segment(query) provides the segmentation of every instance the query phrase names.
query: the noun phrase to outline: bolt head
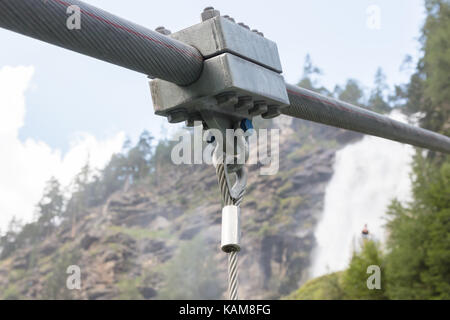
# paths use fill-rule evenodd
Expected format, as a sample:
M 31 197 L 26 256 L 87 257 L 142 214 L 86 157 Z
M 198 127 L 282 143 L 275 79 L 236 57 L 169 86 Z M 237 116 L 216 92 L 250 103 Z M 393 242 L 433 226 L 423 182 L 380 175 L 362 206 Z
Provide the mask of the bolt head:
M 252 32 L 253 32 L 263 37 L 264 37 L 264 34 L 256 29 L 253 29 Z
M 234 105 L 238 103 L 238 97 L 237 97 L 235 92 L 225 92 L 216 96 L 216 99 L 219 105 Z
M 207 20 L 211 19 L 215 17 L 220 16 L 220 11 L 218 10 L 216 10 L 212 7 L 208 7 L 206 8 L 205 8 L 201 15 L 201 18 L 203 22 Z
M 277 117 L 282 114 L 279 107 L 275 105 L 272 105 L 268 107 L 268 111 L 267 112 L 262 114 L 262 118 L 267 119 L 272 119 Z
M 253 108 L 249 110 L 249 114 L 252 116 L 255 116 L 267 113 L 268 111 L 268 106 L 266 102 L 267 101 L 256 101 Z
M 154 30 L 161 34 L 166 35 L 170 35 L 171 33 L 171 31 L 167 29 L 163 26 L 160 26 L 158 27 Z
M 253 100 L 251 96 L 241 96 L 243 97 L 239 97 L 238 102 L 235 106 L 235 110 L 238 111 L 242 111 L 250 109 L 253 105 Z
M 244 23 L 241 22 L 237 24 L 239 25 L 249 30 L 250 30 L 250 27 Z
M 188 116 L 187 112 L 183 110 L 178 110 L 180 111 L 175 111 L 171 112 L 168 116 L 168 122 L 172 124 L 179 123 L 185 121 L 188 117 Z

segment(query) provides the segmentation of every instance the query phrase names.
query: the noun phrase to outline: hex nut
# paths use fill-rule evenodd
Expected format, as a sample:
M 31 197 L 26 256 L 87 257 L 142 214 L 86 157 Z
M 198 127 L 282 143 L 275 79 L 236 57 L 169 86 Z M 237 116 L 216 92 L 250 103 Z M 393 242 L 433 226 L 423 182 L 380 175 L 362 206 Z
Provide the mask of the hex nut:
M 262 117 L 265 119 L 272 119 L 277 117 L 282 114 L 281 113 L 279 106 L 275 105 L 270 105 L 267 112 L 262 114 Z
M 215 17 L 220 16 L 220 11 L 216 10 L 212 7 L 209 7 L 205 8 L 201 15 L 201 18 L 203 22 L 207 20 L 211 19 Z
M 162 26 L 158 27 L 154 30 L 161 34 L 166 35 L 170 35 L 171 33 L 171 31 Z
M 238 98 L 235 92 L 225 92 L 220 94 L 215 97 L 219 105 L 234 105 L 238 103 Z
M 268 106 L 266 101 L 256 101 L 253 108 L 249 110 L 249 114 L 252 116 L 255 116 L 263 114 L 267 112 L 268 112 Z
M 235 106 L 235 110 L 239 111 L 246 110 L 250 109 L 253 105 L 253 100 L 251 96 L 241 96 L 243 97 L 239 97 L 238 103 Z
M 172 111 L 168 116 L 168 122 L 172 124 L 179 123 L 185 121 L 188 117 L 188 113 L 184 110 L 179 110 L 175 111 Z

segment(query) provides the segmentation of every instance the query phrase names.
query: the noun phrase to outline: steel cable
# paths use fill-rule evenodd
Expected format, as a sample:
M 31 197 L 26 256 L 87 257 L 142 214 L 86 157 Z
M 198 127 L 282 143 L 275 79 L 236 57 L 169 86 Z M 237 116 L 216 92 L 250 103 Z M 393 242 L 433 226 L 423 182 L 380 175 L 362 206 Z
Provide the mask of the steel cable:
M 100 9 L 77 0 L 0 0 L 0 27 L 16 32 L 74 51 L 133 70 L 154 77 L 166 80 L 181 85 L 187 85 L 196 81 L 200 76 L 203 65 L 203 58 L 197 49 L 178 41 L 118 17 Z M 79 6 L 81 15 L 81 28 L 72 30 L 67 27 L 67 20 L 70 16 L 67 12 L 67 8 L 72 5 Z
M 290 102 L 290 106 L 282 109 L 282 113 L 286 115 L 332 126 L 359 132 L 421 147 L 441 152 L 450 153 L 450 138 L 440 134 L 400 122 L 383 115 L 340 101 L 333 99 L 299 87 L 287 84 L 287 90 Z
M 237 250 L 232 252 L 228 253 L 228 292 L 230 300 L 238 300 L 238 254 Z M 219 187 L 222 200 L 223 206 L 232 205 L 240 206 L 243 199 L 244 193 L 238 199 L 234 200 L 230 195 L 226 180 L 225 171 L 225 165 L 222 163 L 218 163 L 216 166 L 216 173 L 218 180 Z

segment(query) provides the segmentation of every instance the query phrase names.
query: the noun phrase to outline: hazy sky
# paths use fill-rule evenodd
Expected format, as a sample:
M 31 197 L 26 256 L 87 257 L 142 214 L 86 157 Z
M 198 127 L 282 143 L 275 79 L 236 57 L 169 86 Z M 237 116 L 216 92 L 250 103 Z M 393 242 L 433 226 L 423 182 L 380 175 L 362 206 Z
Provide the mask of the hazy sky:
M 166 124 L 165 119 L 154 115 L 146 76 L 34 40 L 0 28 L 0 85 L 0 124 L 8 128 L 0 131 L 3 155 L 0 161 L 0 207 L 0 228 L 13 212 L 20 216 L 29 217 L 32 206 L 39 197 L 44 182 L 52 173 L 66 182 L 86 160 L 88 154 L 95 165 L 102 166 L 113 152 L 119 150 L 125 136 L 135 139 L 143 129 L 148 129 L 157 137 L 161 137 L 161 126 Z M 219 1 L 183 1 L 91 0 L 87 2 L 151 29 L 161 25 L 175 31 L 199 22 L 201 10 L 210 5 L 264 33 L 266 37 L 277 42 L 286 80 L 294 84 L 301 76 L 304 58 L 309 52 L 314 63 L 324 71 L 320 82 L 330 89 L 350 78 L 358 79 L 366 87 L 370 87 L 377 67 L 383 67 L 390 84 L 405 82 L 409 76 L 398 70 L 406 54 L 410 54 L 417 60 L 419 52 L 418 38 L 424 15 L 423 0 L 382 0 L 248 1 L 237 0 Z M 380 20 L 370 25 L 372 8 L 379 9 Z

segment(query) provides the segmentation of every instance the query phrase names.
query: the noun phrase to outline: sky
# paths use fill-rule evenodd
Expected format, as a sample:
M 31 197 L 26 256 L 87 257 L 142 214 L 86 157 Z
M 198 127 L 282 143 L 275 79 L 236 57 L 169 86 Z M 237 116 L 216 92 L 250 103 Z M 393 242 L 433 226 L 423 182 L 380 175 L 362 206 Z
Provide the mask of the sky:
M 142 130 L 147 129 L 157 138 L 161 138 L 168 127 L 165 119 L 154 115 L 147 76 L 71 52 L 6 30 L 0 29 L 0 125 L 0 138 L 2 154 L 0 158 L 0 231 L 14 215 L 27 221 L 31 218 L 46 181 L 54 174 L 66 186 L 88 158 L 94 167 L 102 168 L 113 153 L 119 151 L 126 137 L 135 141 Z M 377 68 L 382 66 L 390 85 L 406 82 L 409 75 L 399 69 L 406 55 L 411 55 L 417 62 L 420 47 L 418 39 L 424 16 L 423 0 L 384 0 L 248 1 L 235 0 L 221 1 L 183 1 L 91 0 L 87 2 L 151 29 L 162 25 L 171 30 L 176 31 L 200 22 L 200 13 L 206 6 L 211 6 L 264 33 L 266 37 L 277 43 L 286 81 L 295 84 L 301 77 L 304 58 L 309 52 L 314 64 L 324 70 L 319 82 L 330 89 L 350 78 L 358 79 L 365 88 L 370 88 Z

